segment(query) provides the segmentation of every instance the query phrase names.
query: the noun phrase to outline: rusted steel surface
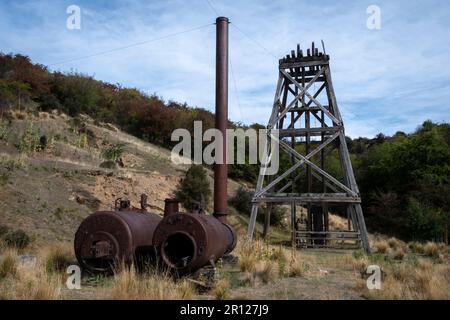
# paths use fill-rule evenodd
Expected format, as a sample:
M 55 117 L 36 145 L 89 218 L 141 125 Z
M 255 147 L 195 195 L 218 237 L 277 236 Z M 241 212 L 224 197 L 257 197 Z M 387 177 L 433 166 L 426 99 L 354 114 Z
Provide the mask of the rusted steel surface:
M 181 274 L 190 273 L 209 264 L 213 264 L 225 254 L 231 252 L 236 245 L 236 234 L 232 227 L 226 223 L 227 210 L 227 195 L 226 132 L 228 121 L 228 18 L 220 17 L 216 19 L 217 31 L 216 54 L 216 129 L 221 131 L 223 138 L 223 147 L 218 151 L 221 158 L 214 168 L 214 210 L 213 217 L 200 212 L 180 213 L 178 201 L 166 198 L 163 218 L 154 213 L 150 213 L 145 210 L 148 206 L 146 195 L 141 195 L 140 208 L 133 208 L 129 200 L 120 198 L 115 201 L 115 211 L 100 211 L 92 214 L 82 222 L 75 236 L 75 251 L 77 259 L 82 267 L 91 271 L 111 271 L 115 263 L 122 261 L 129 264 L 134 261 L 149 263 L 157 261 Z M 141 253 L 155 252 L 155 260 L 150 256 Z
M 147 252 L 153 249 L 152 244 L 153 233 L 157 225 L 162 218 L 156 214 L 147 212 L 127 211 L 100 211 L 92 214 L 83 221 L 76 232 L 74 244 L 76 257 L 81 266 L 90 271 L 111 271 L 116 262 L 123 261 L 128 264 L 132 262 L 136 257 L 137 252 Z
M 203 214 L 185 213 L 177 213 L 165 217 L 159 224 L 154 232 L 153 243 L 158 250 L 162 261 L 169 268 L 175 270 L 180 274 L 185 274 L 196 270 L 208 264 L 213 263 L 223 256 L 223 255 L 232 251 L 236 244 L 236 234 L 232 227 L 223 223 L 214 217 Z
M 222 152 L 217 155 L 223 159 L 214 165 L 214 216 L 221 220 L 222 222 L 226 222 L 227 208 L 227 179 L 226 148 L 227 144 L 226 137 L 226 132 L 228 121 L 228 34 L 228 28 L 229 20 L 225 17 L 218 17 L 216 20 L 216 95 L 215 118 L 215 127 L 222 133 L 223 141 Z
M 175 199 L 165 199 L 164 216 L 165 217 L 172 214 L 180 212 L 179 211 L 179 201 Z

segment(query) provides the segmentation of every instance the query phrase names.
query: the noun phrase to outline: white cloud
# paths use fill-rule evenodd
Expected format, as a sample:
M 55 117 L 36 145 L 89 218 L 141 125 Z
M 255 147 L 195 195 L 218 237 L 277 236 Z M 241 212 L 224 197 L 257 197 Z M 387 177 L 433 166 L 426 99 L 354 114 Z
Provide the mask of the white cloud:
M 277 77 L 277 60 L 233 27 L 233 23 L 277 57 L 285 56 L 299 42 L 304 47 L 314 40 L 318 45 L 322 38 L 330 55 L 333 81 L 348 134 L 352 136 L 374 135 L 379 132 L 393 133 L 397 130 L 410 131 L 427 118 L 438 121 L 449 120 L 449 62 L 450 50 L 448 12 L 449 4 L 445 2 L 425 2 L 414 5 L 407 1 L 377 1 L 381 9 L 382 27 L 379 31 L 366 29 L 366 9 L 371 1 L 360 1 L 356 3 L 280 1 L 245 1 L 237 2 L 210 0 L 220 13 L 230 17 L 230 53 L 238 94 L 230 73 L 230 118 L 237 121 L 266 123 L 270 114 Z M 3 51 L 28 54 L 36 62 L 46 64 L 103 51 L 154 38 L 214 22 L 214 14 L 205 0 L 188 1 L 101 1 L 101 5 L 86 1 L 78 1 L 83 13 L 81 31 L 70 31 L 65 28 L 65 8 L 68 3 L 56 1 L 10 1 L 0 4 L 0 46 Z M 145 45 L 56 66 L 60 70 L 76 69 L 102 80 L 134 87 L 174 100 L 214 110 L 214 84 L 215 30 L 212 26 Z

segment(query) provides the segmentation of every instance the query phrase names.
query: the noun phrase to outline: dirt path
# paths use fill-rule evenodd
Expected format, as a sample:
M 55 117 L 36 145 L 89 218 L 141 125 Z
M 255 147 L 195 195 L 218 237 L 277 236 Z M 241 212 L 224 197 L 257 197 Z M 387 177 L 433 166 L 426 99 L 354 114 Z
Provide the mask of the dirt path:
M 328 274 L 320 274 L 320 271 L 317 275 L 293 278 L 283 278 L 273 283 L 254 287 L 245 287 L 232 290 L 231 297 L 239 299 L 263 299 L 302 300 L 330 299 L 337 300 L 356 300 L 363 299 L 357 291 L 356 286 L 357 279 L 355 275 L 352 271 L 334 270 L 327 270 Z

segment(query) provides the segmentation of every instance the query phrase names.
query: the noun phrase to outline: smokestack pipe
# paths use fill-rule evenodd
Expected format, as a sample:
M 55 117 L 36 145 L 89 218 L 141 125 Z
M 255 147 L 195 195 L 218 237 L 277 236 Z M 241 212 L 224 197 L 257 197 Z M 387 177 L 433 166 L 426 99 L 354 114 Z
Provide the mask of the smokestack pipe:
M 165 199 L 164 213 L 164 217 L 174 214 L 179 212 L 179 201 L 176 199 L 172 199 L 166 198 L 168 199 Z
M 226 165 L 227 155 L 226 151 L 227 145 L 226 132 L 228 121 L 228 28 L 229 20 L 225 17 L 218 17 L 216 20 L 216 94 L 215 117 L 215 126 L 222 134 L 223 140 L 222 153 L 218 155 L 221 159 L 220 163 L 216 163 L 214 167 L 214 216 L 224 223 L 226 223 L 227 209 L 227 163 Z
M 208 264 L 213 263 L 235 248 L 237 241 L 236 231 L 227 223 L 227 177 L 226 150 L 227 144 L 226 137 L 228 106 L 228 18 L 218 17 L 216 21 L 216 106 L 215 127 L 221 132 L 223 139 L 223 146 L 215 150 L 218 160 L 214 167 L 214 211 L 213 216 L 191 212 L 187 213 L 169 213 L 174 210 L 167 205 L 167 214 L 158 225 L 153 235 L 153 245 L 159 250 L 162 263 L 179 274 L 190 273 Z

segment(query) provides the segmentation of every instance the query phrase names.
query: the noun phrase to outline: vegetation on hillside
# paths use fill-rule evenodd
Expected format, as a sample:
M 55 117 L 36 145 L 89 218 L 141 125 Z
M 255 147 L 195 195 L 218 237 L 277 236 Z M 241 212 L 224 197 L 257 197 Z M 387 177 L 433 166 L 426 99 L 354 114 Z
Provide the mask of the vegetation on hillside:
M 361 193 L 369 231 L 377 231 L 399 236 L 407 240 L 447 240 L 450 216 L 450 124 L 438 124 L 427 121 L 411 134 L 399 132 L 389 138 L 381 134 L 373 139 L 362 138 L 354 139 L 348 138 L 348 144 Z M 171 133 L 178 128 L 186 128 L 193 134 L 193 124 L 195 120 L 202 121 L 204 130 L 214 127 L 214 115 L 209 111 L 170 101 L 166 102 L 156 95 L 148 95 L 138 90 L 98 81 L 87 75 L 71 73 L 50 72 L 45 66 L 32 63 L 28 57 L 20 55 L 0 54 L 0 117 L 9 109 L 23 109 L 27 108 L 39 111 L 58 110 L 73 116 L 83 113 L 89 115 L 97 121 L 113 123 L 129 133 L 150 142 L 169 147 L 177 143 L 171 141 Z M 258 165 L 241 164 L 230 166 L 229 172 L 231 177 L 254 183 L 258 173 Z M 45 148 L 47 141 L 31 128 L 22 138 L 20 146 L 23 150 Z M 332 151 L 327 157 L 326 164 L 327 170 L 337 177 L 341 177 L 337 151 Z M 291 165 L 290 159 L 281 153 L 280 165 L 282 170 Z M 0 138 L 6 134 L 0 125 Z M 242 125 L 230 122 L 231 128 Z M 296 185 L 296 190 L 302 190 L 303 185 Z M 112 152 L 109 156 L 115 158 L 116 152 Z M 253 125 L 257 130 L 261 125 Z
M 211 196 L 211 192 L 206 170 L 200 165 L 192 165 L 187 171 L 184 178 L 181 179 L 179 183 L 175 192 L 176 197 L 183 205 L 186 209 L 191 210 L 207 209 Z
M 450 124 L 437 124 L 427 121 L 412 134 L 397 133 L 391 137 L 385 137 L 381 135 L 372 140 L 360 138 L 350 142 L 350 149 L 355 156 L 356 174 L 362 194 L 368 224 L 372 230 L 394 234 L 409 240 L 425 240 L 446 241 L 448 237 L 450 218 Z

